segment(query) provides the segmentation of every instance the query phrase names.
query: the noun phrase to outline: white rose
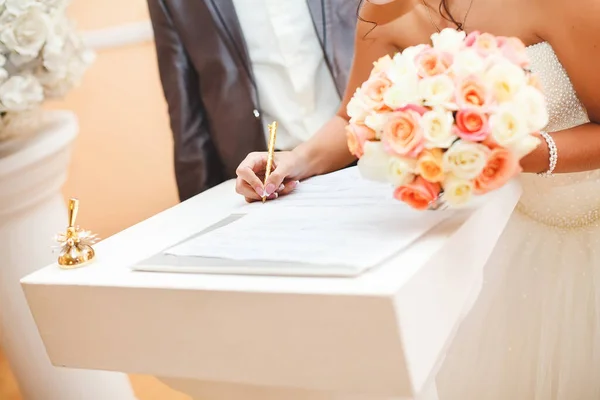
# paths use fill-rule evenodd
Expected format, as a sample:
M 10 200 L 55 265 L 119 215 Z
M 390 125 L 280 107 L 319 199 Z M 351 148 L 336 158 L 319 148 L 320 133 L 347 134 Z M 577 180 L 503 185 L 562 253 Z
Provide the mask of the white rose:
M 21 15 L 0 33 L 0 39 L 7 48 L 25 57 L 36 57 L 46 41 L 49 31 L 49 20 L 47 16 L 40 7 L 30 7 L 27 12 Z
M 8 77 L 8 73 L 5 68 L 0 67 L 0 82 L 1 82 L 5 81 Z
M 437 32 L 431 35 L 431 40 L 434 48 L 441 51 L 448 52 L 453 54 L 458 52 L 461 48 L 466 35 L 465 31 L 459 31 L 449 28 L 447 28 L 438 33 Z
M 4 0 L 5 7 L 8 12 L 13 15 L 19 16 L 28 11 L 28 9 L 36 5 L 36 0 Z
M 525 86 L 515 95 L 515 103 L 518 108 L 522 110 L 527 117 L 530 132 L 536 132 L 543 129 L 549 123 L 549 116 L 544 95 L 537 89 L 531 86 Z
M 0 55 L 0 67 L 3 67 L 6 63 L 7 60 L 5 56 L 1 54 Z
M 515 103 L 506 103 L 499 106 L 491 116 L 489 120 L 492 138 L 499 144 L 504 147 L 510 147 L 510 145 L 519 141 L 524 137 L 530 134 L 529 126 L 525 111 Z
M 350 118 L 350 122 L 353 123 L 360 121 L 364 121 L 371 111 L 366 102 L 364 96 L 362 92 L 359 87 L 349 102 L 347 106 L 347 113 Z
M 414 78 L 407 76 L 401 81 L 399 81 L 391 86 L 384 94 L 383 99 L 385 105 L 393 109 L 396 109 L 404 107 L 410 104 L 420 104 L 421 102 L 419 91 L 419 86 L 417 78 L 415 74 Z
M 376 132 L 376 137 L 379 139 L 388 120 L 388 117 L 386 113 L 376 113 L 367 116 L 364 120 L 364 124 L 371 129 Z
M 498 102 L 505 102 L 510 100 L 526 85 L 527 81 L 525 73 L 521 67 L 509 62 L 497 62 L 485 73 L 485 80 L 492 90 L 495 97 Z
M 475 50 L 471 49 L 466 49 L 455 55 L 453 63 L 451 68 L 454 73 L 458 76 L 478 75 L 484 71 L 486 65 L 484 60 Z
M 37 80 L 32 76 L 26 76 L 14 75 L 1 85 L 0 86 L 0 103 L 5 110 L 12 111 L 24 111 L 33 108 L 42 102 L 44 98 L 43 88 Z
M 357 166 L 360 173 L 365 179 L 381 182 L 388 182 L 388 170 L 390 155 L 385 151 L 381 142 L 373 141 L 365 141 L 363 148 L 363 156 L 358 161 Z
M 427 148 L 449 148 L 457 138 L 457 136 L 453 134 L 453 127 L 454 119 L 452 113 L 440 108 L 434 108 L 434 109 L 425 113 L 420 120 L 420 124 L 426 141 L 424 146 Z
M 481 144 L 460 140 L 452 145 L 444 154 L 443 161 L 443 166 L 444 170 L 455 175 L 456 177 L 468 180 L 476 178 L 483 170 L 487 162 L 488 155 L 490 152 L 489 148 Z
M 388 169 L 388 180 L 396 187 L 401 186 L 410 182 L 414 179 L 414 175 L 416 168 L 417 162 L 416 160 L 398 156 L 392 156 L 389 158 Z
M 508 145 L 508 149 L 512 151 L 519 160 L 530 153 L 541 144 L 541 140 L 539 138 L 532 135 L 528 135 Z
M 423 99 L 425 105 L 430 106 L 437 106 L 441 105 L 446 106 L 450 106 L 454 95 L 455 87 L 453 80 L 448 75 L 443 74 L 426 78 L 419 81 L 419 91 L 421 99 Z
M 421 45 L 413 46 L 408 47 L 402 51 L 402 58 L 405 60 L 403 61 L 409 64 L 407 65 L 412 65 L 412 66 L 416 71 L 416 67 L 414 62 L 417 55 L 427 47 L 426 45 L 422 44 Z
M 390 66 L 387 72 L 387 74 L 391 82 L 395 83 L 399 83 L 403 82 L 407 79 L 414 80 L 418 79 L 416 67 L 414 61 L 414 56 L 412 59 L 403 55 L 402 53 L 397 53 L 394 57 Z
M 457 208 L 466 205 L 472 199 L 474 192 L 474 186 L 473 181 L 459 178 L 450 174 L 443 183 L 444 192 L 443 195 L 443 200 L 448 203 L 449 206 Z

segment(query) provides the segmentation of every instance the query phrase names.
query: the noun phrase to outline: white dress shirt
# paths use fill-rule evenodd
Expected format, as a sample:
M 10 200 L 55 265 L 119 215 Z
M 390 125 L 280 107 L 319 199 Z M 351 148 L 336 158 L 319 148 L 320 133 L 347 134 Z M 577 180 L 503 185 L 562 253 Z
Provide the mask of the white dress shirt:
M 325 61 L 322 49 L 317 36 L 306 0 L 233 0 L 246 42 L 257 86 L 266 137 L 268 135 L 267 124 L 277 120 L 278 126 L 276 147 L 280 150 L 288 150 L 308 139 L 327 121 L 335 114 L 340 104 L 340 100 L 332 77 Z

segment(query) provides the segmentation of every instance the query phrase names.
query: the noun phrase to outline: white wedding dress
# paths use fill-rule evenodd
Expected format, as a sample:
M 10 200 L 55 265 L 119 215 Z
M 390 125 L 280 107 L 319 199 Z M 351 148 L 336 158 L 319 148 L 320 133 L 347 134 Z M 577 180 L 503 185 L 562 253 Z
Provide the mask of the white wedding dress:
M 469 315 L 460 327 L 437 377 L 437 387 L 440 400 L 598 400 L 600 396 L 600 170 L 588 172 L 558 175 L 548 178 L 527 174 L 522 176 L 523 196 L 486 267 L 482 294 Z M 578 99 L 567 75 L 549 44 L 543 43 L 528 48 L 533 70 L 538 73 L 547 96 L 550 115 L 549 132 L 562 130 L 590 122 L 586 112 Z

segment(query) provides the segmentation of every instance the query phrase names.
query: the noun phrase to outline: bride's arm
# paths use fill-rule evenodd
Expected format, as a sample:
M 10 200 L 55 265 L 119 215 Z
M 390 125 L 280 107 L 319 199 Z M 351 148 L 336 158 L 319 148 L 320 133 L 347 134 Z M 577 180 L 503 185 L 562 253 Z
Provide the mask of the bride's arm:
M 387 54 L 392 54 L 398 51 L 391 39 L 393 35 L 391 31 L 392 27 L 386 25 L 390 6 L 373 4 L 369 2 L 365 2 L 361 9 L 355 37 L 355 50 L 354 59 L 346 91 L 341 105 L 337 115 L 322 127 L 311 139 L 297 147 L 294 152 L 299 155 L 307 166 L 304 178 L 309 176 L 331 172 L 345 167 L 355 161 L 354 156 L 348 151 L 345 129 L 349 119 L 346 112 L 346 107 L 358 87 L 369 77 L 374 61 Z
M 600 75 L 598 71 L 600 64 L 600 24 L 597 19 L 600 14 L 600 3 L 596 0 L 572 0 L 568 2 L 561 0 L 539 0 L 542 18 L 540 30 L 544 38 L 549 41 L 568 74 L 580 99 L 588 112 L 591 123 L 551 134 L 558 148 L 558 160 L 555 173 L 563 173 L 600 169 Z M 542 172 L 548 169 L 549 158 L 547 145 L 543 144 L 522 161 L 525 172 Z

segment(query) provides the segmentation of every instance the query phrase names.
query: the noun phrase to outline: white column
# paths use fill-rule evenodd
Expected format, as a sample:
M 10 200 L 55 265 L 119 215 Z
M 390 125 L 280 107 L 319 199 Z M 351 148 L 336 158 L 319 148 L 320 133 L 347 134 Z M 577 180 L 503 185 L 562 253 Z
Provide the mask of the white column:
M 77 121 L 72 113 L 51 113 L 43 132 L 24 142 L 10 144 L 11 148 L 4 144 L 0 151 L 0 342 L 16 377 L 24 400 L 127 400 L 135 398 L 126 374 L 117 373 L 77 370 L 54 367 L 50 362 L 27 304 L 19 282 L 22 277 L 55 261 L 56 255 L 52 253 L 53 237 L 57 232 L 64 229 L 67 221 L 66 208 L 60 190 L 66 176 L 71 144 L 77 133 Z

